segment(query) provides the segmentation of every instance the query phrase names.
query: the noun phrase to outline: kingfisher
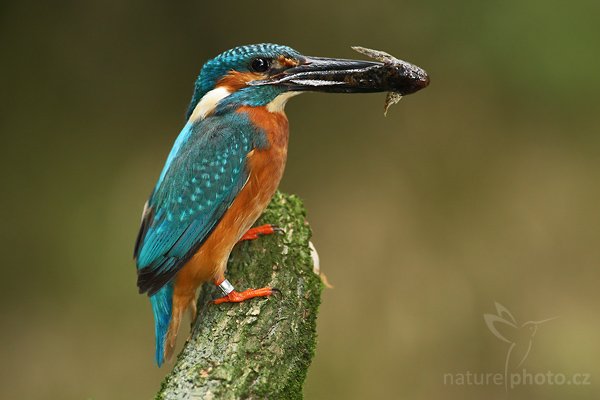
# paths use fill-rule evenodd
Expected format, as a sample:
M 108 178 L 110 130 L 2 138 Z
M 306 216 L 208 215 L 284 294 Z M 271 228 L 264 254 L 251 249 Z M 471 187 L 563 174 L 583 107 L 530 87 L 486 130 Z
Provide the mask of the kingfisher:
M 143 209 L 141 225 L 134 248 L 139 292 L 149 295 L 155 322 L 156 363 L 160 366 L 172 356 L 179 327 L 184 313 L 189 309 L 193 319 L 196 314 L 196 291 L 201 284 L 212 280 L 224 294 L 213 303 L 240 302 L 257 297 L 271 296 L 276 289 L 268 287 L 237 291 L 225 277 L 227 261 L 236 242 L 274 233 L 278 228 L 269 224 L 251 228 L 269 203 L 281 180 L 286 162 L 289 132 L 284 107 L 290 98 L 305 91 L 340 93 L 366 93 L 392 90 L 401 95 L 415 92 L 430 83 L 427 74 L 420 68 L 408 63 L 386 69 L 382 62 L 304 56 L 288 46 L 264 43 L 237 47 L 224 52 L 204 64 L 195 83 L 193 95 L 186 114 L 186 123 L 176 139 L 154 188 Z

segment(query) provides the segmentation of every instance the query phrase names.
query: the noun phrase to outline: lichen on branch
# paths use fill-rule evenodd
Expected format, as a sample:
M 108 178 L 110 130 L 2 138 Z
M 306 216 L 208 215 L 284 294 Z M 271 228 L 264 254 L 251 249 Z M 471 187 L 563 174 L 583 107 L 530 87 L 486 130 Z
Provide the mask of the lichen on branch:
M 320 278 L 313 271 L 313 261 L 309 244 L 311 232 L 305 218 L 305 209 L 298 197 L 277 192 L 257 225 L 271 223 L 283 228 L 285 232 L 238 244 L 232 253 L 228 265 L 227 278 L 239 290 L 269 286 L 279 289 L 281 294 L 266 298 L 254 299 L 241 303 L 210 304 L 210 300 L 222 295 L 213 284 L 206 284 L 202 287 L 198 302 L 198 315 L 190 337 L 176 361 L 172 371 L 165 379 L 156 399 L 301 399 L 303 384 L 314 353 L 316 338 L 316 320 L 322 286 Z

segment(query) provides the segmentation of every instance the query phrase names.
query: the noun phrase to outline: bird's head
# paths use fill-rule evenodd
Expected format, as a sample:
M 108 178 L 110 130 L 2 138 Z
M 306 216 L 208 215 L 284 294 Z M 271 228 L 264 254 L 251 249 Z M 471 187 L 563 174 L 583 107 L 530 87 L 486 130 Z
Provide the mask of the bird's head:
M 347 93 L 363 93 L 387 91 L 392 90 L 401 94 L 410 94 L 428 85 L 429 79 L 424 71 L 410 63 L 405 63 L 399 68 L 395 68 L 390 76 L 382 76 L 380 68 L 383 64 L 379 62 L 305 56 L 287 46 L 272 44 L 256 44 L 237 47 L 229 50 L 206 62 L 202 68 L 195 85 L 194 94 L 187 112 L 187 119 L 201 119 L 214 112 L 224 111 L 242 106 L 268 106 L 278 111 L 282 110 L 288 98 L 303 91 L 313 91 Z
M 552 320 L 553 320 L 559 317 L 551 317 L 553 318 L 548 318 L 543 320 L 537 321 L 530 321 L 526 322 L 522 325 L 521 330 L 523 330 L 528 333 L 531 337 L 535 336 L 536 333 L 540 325 Z

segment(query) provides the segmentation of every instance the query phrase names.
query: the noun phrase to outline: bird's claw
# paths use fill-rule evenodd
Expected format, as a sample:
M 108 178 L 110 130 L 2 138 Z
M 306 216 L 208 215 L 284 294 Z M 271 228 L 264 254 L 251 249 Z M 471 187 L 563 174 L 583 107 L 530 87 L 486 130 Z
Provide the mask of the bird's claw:
M 242 292 L 238 292 L 234 290 L 228 294 L 220 298 L 213 300 L 213 304 L 230 303 L 237 303 L 257 297 L 268 297 L 272 295 L 274 291 L 281 293 L 280 290 L 267 287 L 256 289 L 249 288 Z
M 286 232 L 283 229 L 275 225 L 271 224 L 267 224 L 256 227 L 254 227 L 249 230 L 241 237 L 239 241 L 254 240 L 261 236 L 268 235 L 275 233 L 282 234 Z

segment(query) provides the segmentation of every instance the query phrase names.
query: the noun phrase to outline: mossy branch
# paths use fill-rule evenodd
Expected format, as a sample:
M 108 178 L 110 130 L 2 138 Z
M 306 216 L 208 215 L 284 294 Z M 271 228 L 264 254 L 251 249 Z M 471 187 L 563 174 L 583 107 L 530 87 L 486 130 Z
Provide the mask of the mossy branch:
M 298 197 L 277 193 L 257 224 L 272 223 L 284 229 L 285 234 L 268 236 L 236 246 L 229 260 L 227 277 L 236 288 L 241 289 L 269 286 L 280 289 L 282 294 L 268 299 L 254 299 L 238 304 L 211 305 L 209 301 L 222 295 L 213 284 L 204 284 L 198 301 L 198 316 L 190 337 L 178 358 L 171 373 L 166 377 L 156 399 L 301 399 L 303 382 L 314 353 L 316 337 L 316 320 L 322 286 L 319 276 L 313 272 L 313 261 L 309 244 L 311 232 L 305 220 L 305 209 Z

